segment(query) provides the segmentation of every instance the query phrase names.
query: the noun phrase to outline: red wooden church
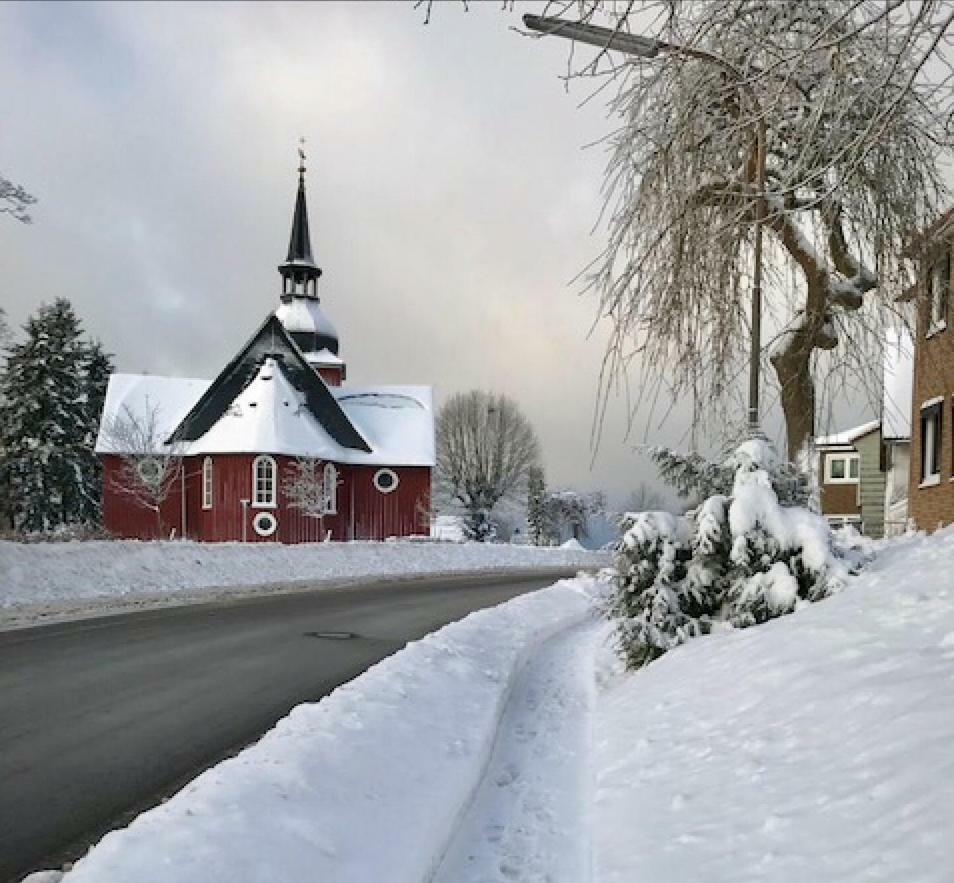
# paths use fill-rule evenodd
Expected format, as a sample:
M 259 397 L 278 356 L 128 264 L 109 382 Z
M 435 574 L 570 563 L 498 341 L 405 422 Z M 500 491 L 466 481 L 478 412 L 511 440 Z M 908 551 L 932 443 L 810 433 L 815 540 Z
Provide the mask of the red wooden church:
M 433 409 L 431 387 L 385 386 L 354 388 L 345 386 L 346 366 L 339 354 L 339 337 L 319 304 L 318 283 L 322 272 L 312 257 L 302 161 L 287 260 L 278 267 L 282 280 L 281 302 L 213 381 L 149 375 L 114 374 L 110 379 L 97 446 L 104 472 L 103 513 L 105 528 L 118 537 L 144 538 L 173 535 L 203 541 L 301 541 L 373 539 L 428 533 L 432 468 L 435 462 Z M 131 486 L 138 474 L 146 483 L 161 469 L 170 479 L 150 500 Z M 291 487 L 292 479 L 305 471 L 320 491 L 309 506 Z

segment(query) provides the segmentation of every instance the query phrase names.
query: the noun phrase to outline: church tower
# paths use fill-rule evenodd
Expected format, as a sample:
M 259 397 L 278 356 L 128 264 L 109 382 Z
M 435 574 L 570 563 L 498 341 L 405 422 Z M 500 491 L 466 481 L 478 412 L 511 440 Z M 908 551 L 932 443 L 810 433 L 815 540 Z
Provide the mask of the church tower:
M 339 386 L 345 378 L 346 366 L 338 354 L 339 342 L 336 330 L 321 309 L 317 286 L 322 271 L 315 263 L 312 252 L 305 193 L 305 154 L 300 148 L 299 180 L 287 258 L 278 268 L 282 278 L 281 304 L 275 312 L 276 317 L 303 352 L 307 361 L 328 385 Z

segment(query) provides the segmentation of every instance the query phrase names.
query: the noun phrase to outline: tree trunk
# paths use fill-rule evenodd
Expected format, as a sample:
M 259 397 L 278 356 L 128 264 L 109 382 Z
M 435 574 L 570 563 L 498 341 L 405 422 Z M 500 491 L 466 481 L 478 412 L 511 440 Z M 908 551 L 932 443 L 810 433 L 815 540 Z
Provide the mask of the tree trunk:
M 815 390 L 810 368 L 811 347 L 803 346 L 789 351 L 773 359 L 772 363 L 779 382 L 781 403 L 785 419 L 787 440 L 787 459 L 794 462 L 814 435 L 815 401 Z

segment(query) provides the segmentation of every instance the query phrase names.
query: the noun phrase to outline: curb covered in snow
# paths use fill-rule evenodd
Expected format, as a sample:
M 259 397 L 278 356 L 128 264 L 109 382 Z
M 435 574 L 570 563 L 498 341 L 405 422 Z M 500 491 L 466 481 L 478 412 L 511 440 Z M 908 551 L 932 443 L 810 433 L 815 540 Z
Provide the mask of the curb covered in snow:
M 513 679 L 533 650 L 558 632 L 590 617 L 600 582 L 582 576 L 473 614 L 409 645 L 318 703 L 298 706 L 254 746 L 208 770 L 165 803 L 138 817 L 129 827 L 106 835 L 63 879 L 64 883 L 161 883 L 237 883 L 266 880 L 331 880 L 346 883 L 386 880 L 390 883 L 419 883 L 433 873 L 484 772 Z

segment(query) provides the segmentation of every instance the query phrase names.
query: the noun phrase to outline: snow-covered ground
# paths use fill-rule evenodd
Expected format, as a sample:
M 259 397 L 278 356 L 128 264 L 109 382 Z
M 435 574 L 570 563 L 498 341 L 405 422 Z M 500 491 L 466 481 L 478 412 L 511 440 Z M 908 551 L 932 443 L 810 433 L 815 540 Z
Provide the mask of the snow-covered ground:
M 569 567 L 594 568 L 609 563 L 609 555 L 573 549 L 557 549 L 497 544 L 414 542 L 366 542 L 287 545 L 271 544 L 202 544 L 185 541 L 169 542 L 103 541 L 24 544 L 0 541 L 0 628 L 98 612 L 106 608 L 121 609 L 209 599 L 241 590 L 271 591 L 366 580 L 524 568 Z
M 409 646 L 316 704 L 298 706 L 257 744 L 202 774 L 172 799 L 139 817 L 128 828 L 109 834 L 64 878 L 70 883 L 224 883 L 330 881 L 344 883 L 421 883 L 431 877 L 482 779 L 515 678 L 524 666 L 549 639 L 592 618 L 593 580 L 566 581 L 554 587 L 469 616 Z
M 592 616 L 598 582 L 576 579 L 473 615 L 410 646 L 316 705 L 301 706 L 256 745 L 202 775 L 176 797 L 106 838 L 66 876 L 64 883 L 127 881 L 340 881 L 344 883 L 548 880 L 554 883 L 801 881 L 950 881 L 954 863 L 954 583 L 954 528 L 936 535 L 891 541 L 861 577 L 850 578 L 843 593 L 762 626 L 694 639 L 637 673 L 624 673 L 609 648 L 610 626 Z

